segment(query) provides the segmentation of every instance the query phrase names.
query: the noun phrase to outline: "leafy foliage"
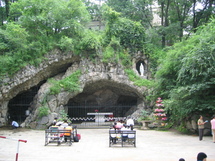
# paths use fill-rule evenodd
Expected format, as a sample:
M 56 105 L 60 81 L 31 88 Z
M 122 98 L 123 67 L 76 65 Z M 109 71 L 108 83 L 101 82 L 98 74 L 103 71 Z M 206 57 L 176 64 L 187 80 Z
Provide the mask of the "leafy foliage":
M 197 113 L 208 112 L 212 114 L 215 110 L 215 105 L 214 107 L 215 99 L 215 78 L 215 45 L 214 47 L 215 39 L 214 35 L 215 29 L 214 25 L 215 21 L 213 18 L 210 23 L 202 28 L 198 33 L 188 40 L 181 43 L 175 45 L 172 49 L 168 51 L 166 59 L 163 59 L 163 63 L 157 73 L 158 87 L 157 89 L 162 93 L 164 97 L 168 98 L 165 103 L 168 111 L 171 115 L 171 120 L 176 122 L 190 116 L 195 112 Z
M 43 56 L 47 53 L 55 48 L 59 48 L 64 51 L 73 51 L 75 46 L 80 43 L 80 38 L 84 39 L 83 38 L 85 33 L 83 32 L 86 24 L 89 20 L 89 15 L 84 5 L 81 0 L 71 0 L 67 1 L 61 0 L 20 0 L 10 4 L 10 10 L 9 19 L 7 22 L 0 30 L 0 73 L 1 73 L 0 77 L 12 75 L 28 64 L 37 65 L 43 60 Z
M 81 74 L 81 71 L 79 70 L 75 72 L 69 76 L 63 79 L 58 81 L 53 79 L 49 80 L 52 85 L 50 88 L 50 94 L 57 94 L 61 92 L 61 90 L 69 91 L 70 92 L 74 92 L 80 90 L 79 83 L 79 78 Z
M 64 109 L 62 109 L 59 111 L 60 117 L 58 120 L 58 121 L 62 121 L 67 120 L 68 123 L 72 123 L 72 121 L 70 120 L 68 115 Z
M 132 21 L 128 19 L 120 17 L 120 14 L 114 11 L 110 8 L 106 6 L 103 9 L 103 16 L 107 23 L 106 24 L 106 33 L 105 38 L 107 43 L 109 43 L 110 42 L 112 37 L 115 37 L 119 39 L 120 45 L 126 49 L 128 49 L 132 52 L 137 51 L 142 51 L 144 42 L 145 40 L 145 30 L 143 26 L 138 22 Z
M 67 0 L 69 1 L 59 0 L 20 0 L 17 2 L 12 4 L 10 13 L 12 17 L 16 18 L 19 17 L 19 21 L 22 25 L 24 27 L 29 31 L 36 36 L 47 36 L 68 35 L 73 36 L 81 33 L 81 29 L 82 25 L 80 24 L 85 24 L 89 19 L 89 15 L 83 3 L 79 0 Z
M 129 80 L 134 82 L 134 85 L 140 86 L 144 86 L 149 87 L 149 88 L 153 86 L 153 81 L 145 79 L 143 79 L 138 76 L 137 77 L 137 73 L 136 75 L 133 70 L 127 69 L 125 71 L 127 74 L 129 78 Z
M 41 118 L 48 115 L 49 109 L 49 108 L 45 106 L 41 106 L 43 107 L 38 108 L 39 113 L 38 114 L 38 118 Z
M 128 19 L 139 22 L 145 27 L 148 28 L 150 25 L 151 27 L 151 22 L 153 18 L 152 13 L 152 6 L 153 0 L 134 0 L 130 1 L 126 0 L 107 0 L 106 3 L 106 4 L 117 12 L 121 13 L 122 16 Z
M 99 53 L 100 49 L 101 51 L 102 45 L 102 35 L 98 32 L 97 32 L 93 30 L 87 29 L 84 31 L 85 35 L 84 33 L 85 37 L 84 35 L 80 40 L 80 41 L 75 48 L 75 51 L 77 52 L 84 53 L 82 52 L 87 52 L 87 54 L 94 54 Z

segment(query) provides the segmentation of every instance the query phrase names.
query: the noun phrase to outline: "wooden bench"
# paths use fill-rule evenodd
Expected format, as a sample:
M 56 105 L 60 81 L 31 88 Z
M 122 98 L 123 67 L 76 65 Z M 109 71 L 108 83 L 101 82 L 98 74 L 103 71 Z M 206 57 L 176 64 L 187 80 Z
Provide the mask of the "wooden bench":
M 122 147 L 126 145 L 134 145 L 132 146 L 136 147 L 136 130 L 119 130 L 115 129 L 117 130 L 111 130 L 110 128 L 109 133 L 109 147 L 111 147 L 113 145 L 121 144 Z
M 77 134 L 77 130 L 75 129 L 72 130 L 72 131 L 67 129 L 63 130 L 59 130 L 58 128 L 49 128 L 51 129 L 46 129 L 45 132 L 45 146 L 51 143 L 54 143 L 58 145 L 62 144 L 62 143 L 68 143 L 69 146 L 71 146 L 74 141 L 74 136 L 78 135 Z M 65 136 L 65 134 L 70 134 L 70 136 Z M 67 142 L 65 140 L 65 138 L 67 138 Z

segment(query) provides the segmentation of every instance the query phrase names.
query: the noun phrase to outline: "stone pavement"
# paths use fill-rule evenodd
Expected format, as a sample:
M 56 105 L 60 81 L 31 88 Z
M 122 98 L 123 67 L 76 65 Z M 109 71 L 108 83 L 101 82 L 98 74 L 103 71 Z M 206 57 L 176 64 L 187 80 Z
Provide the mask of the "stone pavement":
M 82 134 L 80 142 L 75 143 L 71 146 L 65 145 L 56 146 L 55 144 L 49 144 L 48 146 L 44 146 L 45 134 L 44 130 L 34 130 L 18 129 L 17 131 L 11 130 L 4 130 L 0 128 L 0 136 L 4 136 L 17 139 L 27 139 L 27 143 L 19 142 L 19 161 L 89 161 L 158 161 L 178 161 L 182 156 L 187 161 L 196 161 L 196 157 L 199 152 L 205 152 L 208 156 L 207 161 L 215 161 L 215 143 L 212 142 L 212 137 L 210 136 L 204 137 L 203 141 L 199 141 L 197 136 L 185 135 L 174 132 L 147 130 L 137 130 L 137 147 L 123 147 L 119 146 L 115 147 L 109 147 L 109 142 L 108 129 L 78 129 L 78 133 Z M 17 141 L 0 138 L 0 161 L 14 161 L 17 148 Z

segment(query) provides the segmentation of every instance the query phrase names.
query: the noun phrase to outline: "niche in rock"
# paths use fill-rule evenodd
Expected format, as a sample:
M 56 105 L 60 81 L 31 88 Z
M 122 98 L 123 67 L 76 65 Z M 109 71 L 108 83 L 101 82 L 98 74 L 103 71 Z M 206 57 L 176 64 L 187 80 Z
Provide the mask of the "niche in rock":
M 68 104 L 65 106 L 68 107 L 68 114 L 70 118 L 90 117 L 86 114 L 88 113 L 101 112 L 112 112 L 114 117 L 125 117 L 131 114 L 132 111 L 133 113 L 137 105 L 137 98 L 133 96 L 128 96 L 124 95 L 120 92 L 115 92 L 118 91 L 123 91 L 119 89 L 115 91 L 111 91 L 113 90 L 107 88 L 103 88 L 94 92 L 93 91 L 85 93 L 84 92 L 69 100 Z
M 146 71 L 145 70 L 145 65 L 144 61 L 140 60 L 136 63 L 136 70 L 138 71 L 139 75 L 143 76 L 144 75 Z
M 32 110 L 33 106 L 34 108 L 33 100 L 36 95 L 37 94 L 40 87 L 44 82 L 42 82 L 38 85 L 33 87 L 26 91 L 19 94 L 15 97 L 9 101 L 8 107 L 8 111 L 9 121 L 13 121 L 14 120 L 21 124 L 21 123 L 25 121 L 26 117 L 29 115 Z

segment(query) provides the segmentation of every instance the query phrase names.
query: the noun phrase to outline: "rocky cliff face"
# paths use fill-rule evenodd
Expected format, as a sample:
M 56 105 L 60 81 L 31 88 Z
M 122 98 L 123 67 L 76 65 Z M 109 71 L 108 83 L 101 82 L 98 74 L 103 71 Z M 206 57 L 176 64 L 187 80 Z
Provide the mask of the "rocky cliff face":
M 129 81 L 128 76 L 125 74 L 124 67 L 119 64 L 108 63 L 104 64 L 98 59 L 91 61 L 90 59 L 76 56 L 71 53 L 66 55 L 58 51 L 54 51 L 47 56 L 46 60 L 37 67 L 32 66 L 28 66 L 20 71 L 12 78 L 3 79 L 3 84 L 0 89 L 0 126 L 6 125 L 10 119 L 8 110 L 8 106 L 11 99 L 39 84 L 41 84 L 28 109 L 30 113 L 22 123 L 22 127 L 43 128 L 50 125 L 54 118 L 59 115 L 60 110 L 66 105 L 72 100 L 74 102 L 82 103 L 87 100 L 89 102 L 100 105 L 116 104 L 120 99 L 126 103 L 126 98 L 128 98 L 136 100 L 134 110 L 127 111 L 127 115 L 137 116 L 140 110 L 146 108 L 145 96 L 146 88 L 144 87 L 138 87 L 133 84 L 133 82 Z M 50 85 L 47 80 L 48 78 L 62 79 L 80 69 L 82 74 L 79 80 L 80 82 L 80 90 L 76 92 L 63 91 L 56 95 L 47 95 Z M 132 61 L 133 63 L 133 70 L 145 80 L 149 75 L 148 69 L 148 62 L 144 55 L 139 53 L 140 54 L 135 55 Z M 49 109 L 49 115 L 38 120 L 38 108 L 41 106 L 44 99 L 46 99 L 46 105 Z M 138 61 L 143 62 L 145 71 L 140 75 L 137 65 Z

